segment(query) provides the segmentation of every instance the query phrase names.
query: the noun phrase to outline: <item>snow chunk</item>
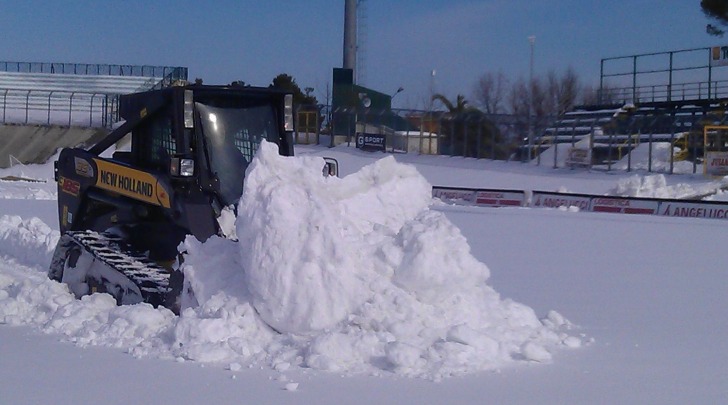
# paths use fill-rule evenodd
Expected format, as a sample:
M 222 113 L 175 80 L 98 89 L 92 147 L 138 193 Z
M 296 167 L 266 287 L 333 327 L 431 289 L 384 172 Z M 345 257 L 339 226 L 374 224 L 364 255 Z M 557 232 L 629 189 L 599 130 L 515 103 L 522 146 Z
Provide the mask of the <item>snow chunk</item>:
M 45 270 L 49 266 L 55 246 L 60 236 L 59 232 L 52 229 L 38 218 L 23 219 L 18 216 L 12 216 L 4 215 L 0 217 L 0 255 L 4 255 L 12 257 L 28 265 L 43 267 Z
M 321 176 L 322 158 L 286 159 L 279 156 L 275 144 L 263 143 L 247 171 L 244 192 L 238 208 L 237 231 L 240 243 L 240 263 L 245 272 L 246 284 L 252 296 L 253 305 L 267 323 L 280 332 L 308 332 L 332 327 L 366 299 L 368 294 L 362 286 L 366 272 L 370 269 L 363 257 L 357 254 L 354 246 L 349 247 L 344 237 L 345 228 L 352 225 L 342 214 L 335 195 L 327 192 L 338 179 Z

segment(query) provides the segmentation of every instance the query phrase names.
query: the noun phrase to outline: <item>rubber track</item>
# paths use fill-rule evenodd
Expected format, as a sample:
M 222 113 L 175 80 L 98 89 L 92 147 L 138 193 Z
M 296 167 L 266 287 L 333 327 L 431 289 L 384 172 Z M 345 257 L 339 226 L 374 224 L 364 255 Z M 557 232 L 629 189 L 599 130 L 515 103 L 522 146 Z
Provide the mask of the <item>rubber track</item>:
M 139 288 L 145 301 L 156 306 L 164 304 L 165 298 L 169 292 L 170 272 L 144 256 L 124 249 L 123 239 L 111 233 L 100 233 L 92 231 L 73 231 L 65 234 L 73 238 L 74 242 L 81 246 L 95 257 L 125 276 Z

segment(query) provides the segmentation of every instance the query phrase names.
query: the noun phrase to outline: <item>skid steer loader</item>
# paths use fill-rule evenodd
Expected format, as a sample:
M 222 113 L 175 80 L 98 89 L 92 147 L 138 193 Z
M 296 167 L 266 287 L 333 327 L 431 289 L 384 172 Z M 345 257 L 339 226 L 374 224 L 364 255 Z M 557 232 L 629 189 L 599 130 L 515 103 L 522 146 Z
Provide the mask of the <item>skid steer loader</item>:
M 50 278 L 68 284 L 70 290 L 78 297 L 96 292 L 105 292 L 112 295 L 120 305 L 144 302 L 178 311 L 184 277 L 178 267 L 182 259 L 176 248 L 189 234 L 202 241 L 223 232 L 217 220 L 226 207 L 234 207 L 242 194 L 245 171 L 262 140 L 277 144 L 281 155 L 293 156 L 293 118 L 292 95 L 272 89 L 236 86 L 179 85 L 178 86 L 128 95 L 120 97 L 119 112 L 125 123 L 88 150 L 77 148 L 63 148 L 55 165 L 55 179 L 58 185 L 59 224 L 61 237 L 55 250 L 48 274 Z M 109 158 L 101 157 L 103 153 L 127 135 L 131 137 L 131 151 L 117 151 Z M 337 175 L 339 163 L 328 158 L 322 170 L 325 174 Z

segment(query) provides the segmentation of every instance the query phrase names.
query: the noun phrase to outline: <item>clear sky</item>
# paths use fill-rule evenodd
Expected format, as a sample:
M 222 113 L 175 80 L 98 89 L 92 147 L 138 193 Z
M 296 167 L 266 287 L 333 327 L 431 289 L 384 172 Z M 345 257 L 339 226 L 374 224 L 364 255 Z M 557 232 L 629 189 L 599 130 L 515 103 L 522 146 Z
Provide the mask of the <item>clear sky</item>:
M 392 95 L 400 85 L 405 90 L 394 99 L 398 107 L 422 108 L 430 92 L 431 72 L 435 69 L 434 90 L 450 97 L 460 93 L 471 99 L 475 84 L 482 73 L 502 71 L 511 79 L 528 78 L 531 52 L 528 37 L 534 34 L 534 71 L 537 75 L 574 68 L 583 82 L 598 85 L 601 58 L 728 44 L 728 38 L 712 38 L 704 32 L 708 19 L 701 13 L 698 0 L 402 0 L 394 1 L 366 0 L 364 85 Z M 222 84 L 237 80 L 266 87 L 279 72 L 293 75 L 301 87 L 313 87 L 320 102 L 325 102 L 332 69 L 342 65 L 344 0 L 211 0 L 207 1 L 167 0 L 86 1 L 0 0 L 0 61 L 23 61 L 189 66 L 191 79 L 199 77 L 209 84 Z

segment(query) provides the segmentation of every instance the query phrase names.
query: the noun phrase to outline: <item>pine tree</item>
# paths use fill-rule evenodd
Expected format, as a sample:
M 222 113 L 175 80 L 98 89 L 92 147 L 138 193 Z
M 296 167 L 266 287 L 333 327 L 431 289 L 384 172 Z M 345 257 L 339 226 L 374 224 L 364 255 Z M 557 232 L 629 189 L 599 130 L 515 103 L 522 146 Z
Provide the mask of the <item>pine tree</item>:
M 723 26 L 728 26 L 728 1 L 724 0 L 701 0 L 701 8 L 704 14 L 709 18 L 716 21 L 719 24 Z M 712 24 L 707 24 L 706 31 L 710 35 L 722 37 L 726 31 Z
M 446 117 L 440 120 L 442 140 L 440 152 L 446 154 L 480 158 L 506 159 L 509 154 L 509 149 L 498 127 L 480 110 L 470 105 L 463 95 L 457 95 L 455 104 L 441 94 L 434 94 L 431 100 L 441 102 L 448 111 Z
M 294 106 L 316 106 L 318 103 L 316 97 L 310 94 L 314 89 L 309 87 L 306 88 L 307 91 L 305 95 L 292 76 L 282 73 L 275 77 L 269 87 L 269 88 L 273 88 L 288 91 L 293 94 L 293 102 Z

